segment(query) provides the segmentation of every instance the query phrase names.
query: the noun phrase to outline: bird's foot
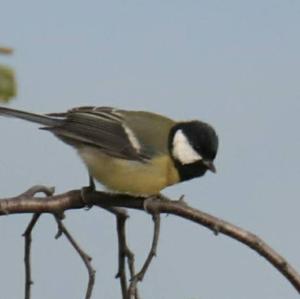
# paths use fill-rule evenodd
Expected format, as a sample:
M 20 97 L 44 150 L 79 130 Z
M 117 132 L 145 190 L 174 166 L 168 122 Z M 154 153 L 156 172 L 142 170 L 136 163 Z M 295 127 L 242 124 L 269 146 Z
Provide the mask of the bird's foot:
M 154 203 L 159 201 L 164 200 L 164 196 L 162 194 L 158 194 L 156 195 L 152 195 L 144 199 L 143 206 L 144 210 L 148 213 L 153 215 L 156 214 L 155 207 Z

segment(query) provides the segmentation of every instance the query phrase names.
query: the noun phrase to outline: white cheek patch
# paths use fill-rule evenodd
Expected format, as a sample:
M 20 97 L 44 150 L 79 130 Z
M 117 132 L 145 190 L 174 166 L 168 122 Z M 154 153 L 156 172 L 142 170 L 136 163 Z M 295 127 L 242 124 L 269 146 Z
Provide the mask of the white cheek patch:
M 172 153 L 174 158 L 181 162 L 184 165 L 193 163 L 197 161 L 202 160 L 202 158 L 193 148 L 185 135 L 182 131 L 183 130 L 178 130 L 175 134 L 173 140 L 173 149 Z

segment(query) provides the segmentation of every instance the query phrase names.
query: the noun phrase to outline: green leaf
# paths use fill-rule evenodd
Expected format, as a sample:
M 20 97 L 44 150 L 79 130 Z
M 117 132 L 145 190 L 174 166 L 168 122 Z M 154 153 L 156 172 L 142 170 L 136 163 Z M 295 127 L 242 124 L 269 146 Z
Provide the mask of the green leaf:
M 16 96 L 17 90 L 15 75 L 14 71 L 9 67 L 2 65 L 0 65 L 0 101 L 3 102 L 7 102 L 11 100 L 12 98 Z

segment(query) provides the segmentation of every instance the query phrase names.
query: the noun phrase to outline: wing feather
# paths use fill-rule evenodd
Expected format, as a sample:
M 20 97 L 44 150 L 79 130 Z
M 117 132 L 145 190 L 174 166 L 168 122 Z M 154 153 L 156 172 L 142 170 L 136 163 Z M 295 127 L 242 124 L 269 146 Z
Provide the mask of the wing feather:
M 48 115 L 54 117 L 64 120 L 61 125 L 43 128 L 50 131 L 66 142 L 78 147 L 86 144 L 97 148 L 108 155 L 124 159 L 140 161 L 145 161 L 149 158 L 132 141 L 132 136 L 128 135 L 131 129 L 127 128 L 122 115 L 112 108 L 106 107 L 86 107 L 81 107 L 72 109 L 65 113 L 53 113 Z

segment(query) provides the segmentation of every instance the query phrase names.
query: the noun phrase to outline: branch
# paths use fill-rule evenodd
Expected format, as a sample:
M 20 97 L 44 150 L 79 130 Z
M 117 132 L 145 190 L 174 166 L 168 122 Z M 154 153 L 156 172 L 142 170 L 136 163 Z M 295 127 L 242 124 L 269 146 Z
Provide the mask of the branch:
M 149 213 L 156 214 L 165 213 L 175 215 L 199 224 L 206 227 L 211 230 L 216 234 L 221 233 L 230 237 L 250 247 L 274 266 L 281 274 L 283 274 L 300 294 L 300 276 L 294 268 L 281 256 L 260 238 L 252 233 L 230 223 L 201 211 L 190 207 L 181 201 L 172 201 L 161 195 L 157 200 L 153 200 L 147 204 L 147 209 Z M 100 206 L 106 208 L 117 207 L 121 207 L 144 210 L 144 204 L 145 198 L 138 198 L 127 195 L 113 194 L 102 192 L 92 192 L 85 195 L 84 201 L 81 199 L 81 190 L 74 190 L 59 195 L 46 197 L 42 202 L 39 198 L 21 198 L 23 196 L 0 200 L 0 214 L 4 215 L 22 213 L 51 213 L 53 214 L 62 213 L 66 210 L 83 208 L 86 204 Z
M 119 264 L 118 271 L 115 277 L 119 278 L 121 287 L 122 295 L 122 299 L 126 299 L 127 286 L 126 267 L 125 269 L 126 263 L 126 246 L 127 248 L 126 239 L 126 232 L 125 225 L 127 218 L 127 216 L 123 217 L 122 215 L 116 215 L 117 228 L 118 242 L 118 251 L 119 259 L 118 257 Z
M 88 281 L 87 291 L 86 292 L 85 299 L 89 299 L 91 298 L 94 285 L 95 281 L 95 271 L 92 266 L 91 263 L 92 258 L 82 250 L 80 246 L 78 244 L 64 225 L 61 219 L 57 216 L 55 216 L 55 219 L 57 223 L 58 227 L 58 232 L 55 238 L 59 238 L 63 233 L 65 235 L 67 239 L 79 255 L 84 263 L 87 269 L 89 278 Z
M 24 250 L 25 250 L 24 256 L 25 270 L 25 299 L 30 299 L 31 295 L 31 286 L 33 283 L 31 275 L 31 250 L 32 236 L 31 238 L 32 231 L 39 218 L 41 214 L 39 213 L 35 213 L 32 218 L 25 231 L 23 235 L 25 239 L 25 246 Z M 42 186 L 34 186 L 28 190 L 24 193 L 19 196 L 25 198 L 30 198 L 36 196 L 34 195 L 41 192 L 48 196 L 51 196 L 54 192 L 54 188 L 49 188 Z
M 24 256 L 25 270 L 25 299 L 30 299 L 31 297 L 31 286 L 33 283 L 31 275 L 31 246 L 32 240 L 31 233 L 41 214 L 37 213 L 35 214 L 34 214 L 23 235 L 25 239 L 25 252 Z
M 128 299 L 132 298 L 136 292 L 137 288 L 137 282 L 142 281 L 154 256 L 156 256 L 156 253 L 158 242 L 160 230 L 160 215 L 158 214 L 153 214 L 154 230 L 152 243 L 151 248 L 147 257 L 139 273 L 138 273 L 131 278 L 131 282 L 129 287 L 128 290 Z
M 119 258 L 118 256 L 119 264 L 118 271 L 115 277 L 120 279 L 120 283 L 122 294 L 122 299 L 130 299 L 127 294 L 128 290 L 127 286 L 126 265 L 126 257 L 128 264 L 131 280 L 135 275 L 134 255 L 127 245 L 126 230 L 126 221 L 129 217 L 125 209 L 113 207 L 114 208 L 104 208 L 116 216 L 117 231 L 118 239 L 118 248 L 119 248 L 118 252 Z M 136 286 L 133 292 L 134 299 L 139 299 L 138 290 Z

